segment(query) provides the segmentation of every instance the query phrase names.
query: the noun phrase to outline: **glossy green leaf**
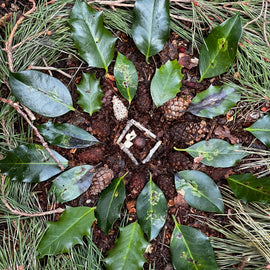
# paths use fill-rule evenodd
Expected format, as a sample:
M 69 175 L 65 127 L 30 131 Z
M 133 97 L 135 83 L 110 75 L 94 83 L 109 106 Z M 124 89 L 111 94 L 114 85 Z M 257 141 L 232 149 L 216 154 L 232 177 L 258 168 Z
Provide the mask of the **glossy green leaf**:
M 183 75 L 181 72 L 182 67 L 178 64 L 177 60 L 172 60 L 174 61 L 167 61 L 166 64 L 161 66 L 160 69 L 157 69 L 155 74 L 151 82 L 150 91 L 151 89 L 151 95 L 154 102 L 157 107 L 161 106 L 163 104 L 169 100 L 175 97 L 176 95 L 180 90 L 181 84 L 182 86 L 181 80 L 182 82 Z
M 248 131 L 250 132 L 258 139 L 262 142 L 269 148 L 270 148 L 270 114 L 266 114 L 262 119 L 257 120 L 254 124 L 247 128 L 244 129 Z
M 85 2 L 77 0 L 70 14 L 71 36 L 78 51 L 80 56 L 91 66 L 99 68 L 104 68 L 108 73 L 108 67 L 112 60 L 114 55 L 114 48 L 116 40 L 113 36 L 111 32 L 104 27 L 103 22 L 103 17 L 102 13 L 92 8 Z
M 145 251 L 148 244 L 144 237 L 144 233 L 137 222 L 135 222 L 123 228 L 119 228 L 120 232 L 120 236 L 115 243 L 115 247 L 108 252 L 107 258 L 105 258 L 106 268 L 108 270 L 139 270 L 143 269 L 143 265 L 146 261 L 143 255 Z
M 56 117 L 64 114 L 71 110 L 75 110 L 72 105 L 72 99 L 69 91 L 63 83 L 57 79 L 46 74 L 41 72 L 30 70 L 14 73 L 10 73 L 10 77 L 9 81 L 11 89 L 13 94 L 19 102 L 27 107 L 33 111 L 43 116 L 50 117 Z
M 122 96 L 126 99 L 131 103 L 132 100 L 137 90 L 138 82 L 138 75 L 135 67 L 133 63 L 126 57 L 120 53 L 118 52 L 114 68 L 114 76 L 116 81 L 117 87 Z
M 106 189 L 101 192 L 100 197 L 97 204 L 96 214 L 98 223 L 98 226 L 104 230 L 106 234 L 107 233 L 114 223 L 120 216 L 121 209 L 126 196 L 125 186 L 123 180 L 126 174 L 125 175 L 119 178 L 115 178 Z
M 241 96 L 240 92 L 239 92 L 232 88 L 227 85 L 219 86 L 214 86 L 210 85 L 208 89 L 197 94 L 193 99 L 189 106 L 188 111 L 195 115 L 202 117 L 211 118 L 211 119 L 216 116 L 221 115 L 228 111 L 232 107 L 240 100 Z
M 57 145 L 57 146 L 69 149 L 74 148 L 82 148 L 91 146 L 97 144 L 99 141 L 93 136 L 89 133 L 82 129 L 73 125 L 65 123 L 56 124 L 49 121 L 47 123 L 36 126 L 46 141 L 53 145 Z
M 244 157 L 249 154 L 243 152 L 241 145 L 231 145 L 225 141 L 218 139 L 211 139 L 208 141 L 202 141 L 195 144 L 186 149 L 179 149 L 175 148 L 175 150 L 180 151 L 185 151 L 189 153 L 192 157 L 197 158 L 201 158 L 200 162 L 206 165 L 216 167 L 221 167 L 223 168 L 235 166 L 238 161 L 240 161 Z
M 198 230 L 194 228 L 183 225 L 178 224 L 174 217 L 175 223 L 175 228 L 172 235 L 170 243 L 170 251 L 173 265 L 175 270 L 218 270 L 214 252 L 208 237 Z
M 137 200 L 136 206 L 136 210 L 139 223 L 147 236 L 149 241 L 150 241 L 157 237 L 160 231 L 163 227 L 165 223 L 167 215 L 167 201 L 163 193 L 159 188 L 152 180 L 152 176 L 150 174 L 150 179 L 141 192 Z
M 187 203 L 191 206 L 195 208 L 204 211 L 211 212 L 224 213 L 224 206 L 221 194 L 217 186 L 213 180 L 208 176 L 204 173 L 199 171 L 193 170 L 185 170 L 179 172 L 175 174 L 175 185 L 177 192 L 184 191 L 184 198 Z
M 39 145 L 33 144 L 28 144 L 24 145 L 21 145 L 14 149 L 7 151 L 5 159 L 0 160 L 0 168 L 1 172 L 9 176 L 13 180 L 24 182 L 40 182 L 45 181 L 57 174 L 61 172 L 61 170 L 58 166 L 54 159 L 52 158 L 44 147 Z M 68 161 L 54 150 L 51 150 L 54 155 L 60 162 L 64 167 L 67 167 Z
M 54 180 L 49 193 L 53 193 L 55 195 L 57 202 L 63 203 L 77 198 L 89 188 L 92 182 L 93 176 L 93 166 L 89 165 L 80 165 L 82 166 L 77 166 L 70 169 L 66 171 L 61 174 Z
M 80 82 L 77 86 L 77 91 L 80 95 L 80 96 L 77 103 L 83 110 L 91 115 L 95 112 L 99 110 L 101 107 L 102 103 L 101 99 L 103 95 L 103 93 L 100 86 L 100 80 L 95 78 L 95 74 L 90 74 L 82 73 L 82 78 Z
M 228 19 L 218 26 L 212 30 L 206 39 L 200 51 L 199 62 L 199 66 L 201 77 L 200 81 L 206 78 L 214 77 L 223 73 L 227 71 L 232 64 L 235 58 L 237 52 L 238 44 L 242 34 L 242 25 L 240 17 L 240 12 L 232 18 Z
M 254 202 L 266 203 L 270 203 L 270 177 L 268 177 L 256 178 L 253 174 L 249 173 L 245 174 L 237 175 L 231 175 L 231 176 L 227 178 L 229 185 L 237 199 L 241 200 L 245 203 Z
M 65 252 L 69 252 L 74 245 L 79 244 L 83 244 L 83 236 L 87 235 L 91 236 L 91 227 L 95 220 L 94 211 L 95 208 L 83 207 L 71 207 L 67 206 L 65 211 L 61 215 L 57 222 L 47 222 L 47 228 L 45 233 L 38 245 L 38 254 L 40 259 L 46 255 L 54 255 Z
M 134 8 L 134 15 L 132 29 L 132 36 L 135 43 L 137 47 L 146 57 L 146 63 L 149 57 L 156 54 L 162 50 L 169 36 L 170 30 L 169 0 L 136 0 Z

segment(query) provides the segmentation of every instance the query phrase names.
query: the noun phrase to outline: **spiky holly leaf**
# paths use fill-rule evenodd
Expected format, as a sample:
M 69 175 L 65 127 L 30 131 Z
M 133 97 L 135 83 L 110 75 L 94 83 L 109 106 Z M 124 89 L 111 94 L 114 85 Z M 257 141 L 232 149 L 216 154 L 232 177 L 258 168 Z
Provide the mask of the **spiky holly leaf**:
M 120 236 L 115 243 L 115 247 L 108 252 L 107 259 L 105 257 L 106 269 L 111 270 L 116 270 L 114 269 L 123 270 L 138 270 L 143 268 L 143 264 L 147 261 L 146 260 L 143 255 L 145 251 L 148 244 L 144 237 L 144 233 L 137 222 L 135 222 L 123 228 L 119 228 L 120 232 Z
M 62 214 L 57 222 L 47 222 L 47 227 L 46 231 L 44 235 L 40 241 L 37 250 L 39 258 L 42 258 L 46 255 L 54 255 L 65 252 L 69 252 L 74 245 L 79 244 L 83 244 L 83 235 L 91 235 L 90 231 L 91 227 L 95 220 L 94 211 L 95 208 L 83 207 L 71 207 L 67 206 L 66 210 Z
M 78 51 L 80 56 L 91 66 L 99 68 L 104 68 L 108 73 L 108 67 L 112 60 L 114 55 L 114 48 L 116 40 L 113 36 L 111 32 L 104 27 L 103 22 L 103 17 L 102 12 L 96 10 L 92 8 L 85 2 L 77 0 L 70 14 L 71 36 Z

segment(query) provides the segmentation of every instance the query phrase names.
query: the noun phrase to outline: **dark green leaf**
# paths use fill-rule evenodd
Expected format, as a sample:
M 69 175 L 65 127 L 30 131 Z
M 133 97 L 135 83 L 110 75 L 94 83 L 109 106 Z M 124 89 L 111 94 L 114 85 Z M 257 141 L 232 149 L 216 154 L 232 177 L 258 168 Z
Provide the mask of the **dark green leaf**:
M 102 13 L 92 8 L 86 3 L 82 1 L 76 1 L 71 13 L 70 14 L 71 36 L 78 51 L 80 56 L 91 66 L 99 68 L 104 68 L 108 73 L 108 67 L 112 60 L 114 55 L 114 47 L 116 39 L 112 36 L 111 32 L 106 29 L 103 24 L 103 17 Z
M 130 60 L 120 53 L 118 51 L 118 53 L 114 69 L 114 74 L 117 86 L 118 89 L 122 96 L 126 99 L 131 103 L 131 101 L 135 95 L 135 94 L 137 90 L 138 82 L 138 77 L 136 69 L 134 65 Z
M 56 163 L 43 146 L 32 144 L 28 144 L 26 145 L 21 145 L 14 149 L 8 151 L 5 158 L 0 161 L 0 168 L 1 172 L 6 174 L 13 180 L 25 182 L 40 182 L 45 181 L 57 174 L 61 172 L 61 170 Z M 69 162 L 63 157 L 59 154 L 53 150 L 51 150 L 54 155 L 60 162 L 66 168 Z
M 175 97 L 176 95 L 180 90 L 181 84 L 182 86 L 181 81 L 183 77 L 183 75 L 181 72 L 182 65 L 181 67 L 178 63 L 177 60 L 167 61 L 166 64 L 161 66 L 160 69 L 157 69 L 155 74 L 151 82 L 151 95 L 154 102 L 157 107 L 161 106 L 162 104 Z
M 137 200 L 136 206 L 136 210 L 139 223 L 144 231 L 148 237 L 149 242 L 150 241 L 157 237 L 157 236 L 164 225 L 166 220 L 167 214 L 167 201 L 163 193 L 159 188 L 152 180 L 152 176 L 150 174 L 150 179 L 140 194 Z
M 189 153 L 192 157 L 197 158 L 202 158 L 200 162 L 206 165 L 216 167 L 224 167 L 222 168 L 228 167 L 235 166 L 238 161 L 240 161 L 244 157 L 249 154 L 243 152 L 241 145 L 231 145 L 225 141 L 218 139 L 211 139 L 208 141 L 202 141 L 195 144 L 186 149 L 179 149 L 175 148 L 175 150 L 180 151 L 185 151 Z
M 100 86 L 100 80 L 95 78 L 95 74 L 89 74 L 83 73 L 82 75 L 82 79 L 78 85 L 77 86 L 77 92 L 79 92 L 80 96 L 77 103 L 83 110 L 91 115 L 100 109 L 102 104 L 101 99 L 103 95 L 103 93 Z
M 183 225 L 178 224 L 175 219 L 175 228 L 172 235 L 170 243 L 170 249 L 172 260 L 173 265 L 175 269 L 180 270 L 215 270 L 219 270 L 215 259 L 215 255 L 213 249 L 209 240 L 203 233 L 198 230 L 194 228 Z
M 125 175 L 119 178 L 114 179 L 111 183 L 106 189 L 101 192 L 99 200 L 98 200 L 96 212 L 98 222 L 98 226 L 104 230 L 106 234 L 112 226 L 116 220 L 116 219 L 120 217 L 121 208 L 123 203 L 126 196 L 125 186 L 123 180 Z
M 75 244 L 83 244 L 83 236 L 87 235 L 91 236 L 91 227 L 95 219 L 94 212 L 94 208 L 84 207 L 71 207 L 67 206 L 66 210 L 62 214 L 57 222 L 47 222 L 48 227 L 38 246 L 39 259 L 47 255 L 53 255 L 65 252 L 69 252 Z
M 33 111 L 43 116 L 50 117 L 56 117 L 64 114 L 71 110 L 74 110 L 72 103 L 72 99 L 69 91 L 63 83 L 57 79 L 41 72 L 29 70 L 20 72 L 16 73 L 10 73 L 10 81 L 9 81 L 12 92 L 18 101 Z
M 250 132 L 258 139 L 262 142 L 269 148 L 270 148 L 270 114 L 266 114 L 262 119 L 257 120 L 254 124 L 249 127 L 244 130 L 246 130 Z
M 93 136 L 89 133 L 82 129 L 73 125 L 65 123 L 60 124 L 56 124 L 49 121 L 49 122 L 37 126 L 37 127 L 39 131 L 43 136 L 45 140 L 51 144 L 59 146 L 65 148 L 69 149 L 74 148 L 82 148 L 91 146 L 98 143 L 99 141 Z
M 115 247 L 108 252 L 108 256 L 105 260 L 106 265 L 106 269 L 111 270 L 139 270 L 143 269 L 143 265 L 146 261 L 143 255 L 146 249 L 148 242 L 144 238 L 144 234 L 138 223 L 135 222 L 123 228 L 119 228 L 120 232 L 120 236 L 115 243 Z
M 137 47 L 146 57 L 146 63 L 149 57 L 156 54 L 162 50 L 165 43 L 169 36 L 170 26 L 169 4 L 169 0 L 136 0 L 134 8 L 134 15 L 132 29 L 132 36 L 135 43 Z
M 191 206 L 200 210 L 209 212 L 213 212 L 224 213 L 224 206 L 221 194 L 217 186 L 213 180 L 208 176 L 204 173 L 199 171 L 193 170 L 185 170 L 179 172 L 175 174 L 175 185 L 177 192 L 184 191 L 184 198 L 187 203 Z
M 250 173 L 247 174 L 235 175 L 230 176 L 227 180 L 229 184 L 229 185 L 237 199 L 241 200 L 245 203 L 254 202 L 266 203 L 270 203 L 270 177 L 257 178 Z
M 201 77 L 200 81 L 205 78 L 213 77 L 221 74 L 227 71 L 232 64 L 235 58 L 237 52 L 238 44 L 242 34 L 242 25 L 240 17 L 240 12 L 232 18 L 228 19 L 218 26 L 212 30 L 206 39 L 200 51 L 199 62 L 199 66 Z
M 212 118 L 216 116 L 224 114 L 227 111 L 232 107 L 240 100 L 241 96 L 240 92 L 236 91 L 232 88 L 226 85 L 220 86 L 214 86 L 210 85 L 210 86 L 207 90 L 203 91 L 195 96 L 189 106 L 188 111 L 195 115 L 202 117 Z
M 78 197 L 87 190 L 90 186 L 92 182 L 93 176 L 93 166 L 89 165 L 80 165 L 82 166 L 77 166 L 70 169 L 66 171 L 61 174 L 54 180 L 50 190 L 50 194 L 51 193 L 55 194 L 57 202 L 63 203 L 74 199 Z

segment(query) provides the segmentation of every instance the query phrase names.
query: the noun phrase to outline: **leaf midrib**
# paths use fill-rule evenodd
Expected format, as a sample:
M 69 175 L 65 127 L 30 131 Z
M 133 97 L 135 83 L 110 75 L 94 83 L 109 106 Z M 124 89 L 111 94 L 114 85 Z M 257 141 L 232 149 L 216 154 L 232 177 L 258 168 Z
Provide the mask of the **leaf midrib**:
M 152 37 L 153 23 L 154 11 L 156 3 L 156 0 L 154 0 L 153 6 L 151 14 L 151 22 L 149 35 L 148 44 L 147 52 L 146 57 L 146 62 L 148 62 L 149 54 L 150 54 L 151 42 Z

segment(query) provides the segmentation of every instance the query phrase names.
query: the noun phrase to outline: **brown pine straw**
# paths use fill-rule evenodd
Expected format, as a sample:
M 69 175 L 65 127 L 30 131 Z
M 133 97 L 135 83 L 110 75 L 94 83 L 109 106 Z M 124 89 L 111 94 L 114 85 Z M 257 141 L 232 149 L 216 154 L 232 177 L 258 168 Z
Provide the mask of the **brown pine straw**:
M 5 175 L 2 174 L 1 179 L 1 188 L 2 198 L 1 198 L 4 204 L 9 211 L 10 209 L 10 212 L 16 215 L 22 216 L 33 217 L 37 217 L 54 214 L 58 214 L 62 213 L 65 209 L 61 208 L 58 208 L 54 210 L 42 212 L 35 213 L 31 213 L 20 211 L 16 209 L 13 209 L 8 202 L 4 196 L 5 180 Z

